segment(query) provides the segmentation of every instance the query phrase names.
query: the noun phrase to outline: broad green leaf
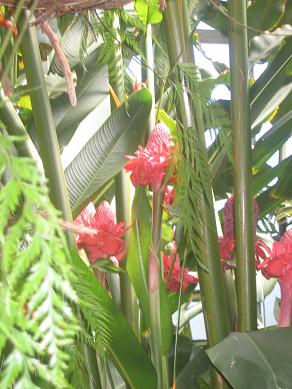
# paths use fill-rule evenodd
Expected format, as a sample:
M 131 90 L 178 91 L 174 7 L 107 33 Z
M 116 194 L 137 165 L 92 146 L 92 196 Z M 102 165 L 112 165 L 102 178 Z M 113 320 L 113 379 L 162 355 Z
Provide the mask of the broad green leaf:
M 85 63 L 86 70 L 85 72 L 80 64 L 77 70 L 77 85 L 76 89 L 77 105 L 75 108 L 71 106 L 67 93 L 65 93 L 52 100 L 51 105 L 60 145 L 64 145 L 70 140 L 81 121 L 91 112 L 104 102 L 109 97 L 108 86 L 108 79 L 106 67 L 97 63 L 98 50 L 96 50 L 86 58 Z M 101 112 L 101 122 L 96 123 L 97 129 L 106 119 L 111 113 L 103 108 L 105 112 Z
M 268 31 L 276 27 L 276 26 L 282 17 L 285 11 L 285 6 L 286 0 L 254 0 L 247 10 L 247 23 L 249 27 L 254 28 L 258 30 L 264 31 Z M 249 38 L 258 34 L 256 31 L 248 30 Z
M 159 3 L 157 0 L 153 1 L 146 0 L 135 0 L 135 9 L 137 14 L 141 21 L 145 24 L 155 24 L 160 23 L 163 17 L 163 15 L 159 8 Z
M 126 319 L 109 295 L 91 271 L 76 254 L 72 253 L 71 258 L 74 275 L 72 278 L 72 284 L 81 301 L 80 306 L 83 314 L 91 329 L 97 332 L 101 332 L 100 323 L 101 318 L 95 318 L 98 314 L 98 310 L 91 312 L 89 303 L 97 307 L 101 307 L 101 313 L 105 318 L 104 325 L 105 335 L 108 339 L 108 355 L 115 365 L 122 376 L 128 383 L 131 388 L 136 389 L 143 389 L 156 388 L 157 382 L 155 369 L 146 355 L 129 325 Z
M 277 328 L 279 329 L 257 331 L 246 333 L 232 333 L 220 343 L 207 350 L 207 353 L 212 363 L 227 379 L 234 389 L 257 389 L 261 388 L 270 389 L 287 389 L 292 388 L 292 328 Z
M 250 90 L 250 97 L 251 117 L 252 129 L 253 129 L 266 118 L 286 98 L 292 89 L 292 83 L 290 79 L 285 82 L 286 69 L 292 59 L 292 37 L 287 39 L 285 44 L 272 62 L 257 80 Z
M 130 240 L 126 265 L 126 269 L 130 278 L 136 293 L 142 313 L 143 321 L 146 328 L 148 328 L 149 319 L 148 304 L 148 261 L 151 242 L 151 222 L 152 210 L 145 192 L 145 188 L 141 187 L 137 187 L 132 209 L 132 227 L 130 231 Z
M 198 384 L 198 380 L 201 375 L 208 370 L 210 364 L 209 363 L 208 358 L 204 349 L 193 344 L 192 348 L 192 352 L 190 356 L 189 360 L 179 374 L 177 378 L 177 389 L 190 389 L 188 388 L 196 389 L 200 389 L 200 386 Z
M 131 96 L 126 103 L 113 112 L 109 118 L 98 130 L 95 134 L 85 145 L 65 170 L 65 176 L 67 183 L 70 201 L 74 214 L 78 213 L 104 183 L 116 175 L 122 169 L 125 162 L 125 155 L 134 153 L 142 139 L 143 133 L 146 126 L 151 108 L 151 93 L 146 89 L 142 89 Z
M 292 27 L 289 25 L 285 25 L 278 28 L 271 33 L 266 32 L 262 34 L 251 39 L 249 46 L 249 60 L 252 65 L 268 57 L 281 43 L 285 37 L 292 34 Z
M 285 142 L 289 138 L 291 134 L 292 118 L 292 110 L 283 116 L 277 121 L 275 121 L 273 127 L 258 140 L 252 153 L 253 165 L 253 170 L 256 174 L 259 170 L 266 162 Z
M 62 36 L 60 40 L 60 44 L 62 48 L 71 69 L 71 70 L 78 64 L 80 64 L 81 58 L 80 54 L 81 52 L 81 48 L 86 46 L 86 40 L 88 37 L 87 33 L 88 31 L 88 25 L 80 14 L 74 21 L 71 21 L 70 25 Z M 63 75 L 63 70 L 58 61 L 55 54 L 50 65 L 50 72 L 56 73 L 61 76 Z

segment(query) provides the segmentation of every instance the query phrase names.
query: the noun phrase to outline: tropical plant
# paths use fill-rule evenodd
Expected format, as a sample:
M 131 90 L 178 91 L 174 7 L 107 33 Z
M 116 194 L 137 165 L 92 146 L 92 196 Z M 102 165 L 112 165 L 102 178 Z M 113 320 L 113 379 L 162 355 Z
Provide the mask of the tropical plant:
M 14 2 L 5 0 L 0 7 L 0 246 L 1 269 L 0 292 L 4 306 L 0 319 L 1 388 L 159 388 L 291 388 L 291 328 L 266 328 L 260 304 L 278 281 L 281 287 L 282 301 L 279 310 L 278 327 L 290 327 L 292 322 L 291 267 L 292 256 L 291 221 L 291 158 L 286 146 L 291 136 L 292 4 L 290 0 L 214 1 L 138 0 L 123 7 L 128 1 L 58 1 L 51 5 L 47 0 Z M 229 43 L 230 67 L 209 59 L 217 78 L 197 65 L 197 56 L 205 55 L 197 29 L 200 21 L 204 21 Z M 191 319 L 202 312 L 204 316 L 207 339 L 200 342 L 193 339 Z M 212 94 L 217 85 L 225 85 L 231 92 L 230 100 L 212 100 Z M 263 274 L 267 285 L 261 296 L 257 295 L 257 280 Z M 258 63 L 267 65 L 261 75 L 254 79 Z M 272 168 L 268 161 L 278 151 L 278 162 Z M 217 211 L 217 201 L 227 200 L 223 211 Z

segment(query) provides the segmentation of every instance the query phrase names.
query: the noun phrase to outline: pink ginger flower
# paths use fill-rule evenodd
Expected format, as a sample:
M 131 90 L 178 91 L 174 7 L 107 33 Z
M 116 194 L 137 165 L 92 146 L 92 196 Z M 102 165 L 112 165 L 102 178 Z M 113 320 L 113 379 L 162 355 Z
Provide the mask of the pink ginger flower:
M 261 270 L 263 275 L 268 279 L 272 277 L 277 278 L 279 282 L 281 291 L 281 301 L 278 324 L 278 327 L 286 327 L 292 325 L 292 230 L 285 233 L 279 242 L 274 242 L 270 257 L 266 259 L 263 263 L 258 266 Z
M 182 269 L 179 262 L 178 256 L 177 255 L 174 263 L 169 281 L 167 286 L 169 290 L 173 291 L 178 292 L 180 288 L 180 282 L 182 273 Z M 164 277 L 166 283 L 168 276 L 173 258 L 174 254 L 175 256 L 176 248 L 175 243 L 169 256 L 163 252 L 164 272 Z M 198 283 L 198 278 L 197 278 L 187 273 L 190 271 L 185 266 L 183 275 L 182 292 L 185 293 L 189 285 Z
M 136 151 L 134 156 L 124 156 L 128 161 L 124 168 L 126 172 L 131 172 L 130 178 L 132 183 L 135 187 L 139 185 L 150 185 L 153 191 L 159 190 L 164 179 L 170 163 L 170 159 L 173 152 L 171 149 L 173 145 L 170 134 L 169 128 L 163 123 L 158 123 L 150 134 L 146 147 L 138 146 L 138 150 Z
M 74 225 L 80 225 L 94 229 L 95 233 L 91 234 L 79 233 L 76 234 L 76 238 L 78 249 L 85 249 L 89 259 L 93 264 L 98 258 L 104 258 L 108 259 L 114 256 L 119 262 L 125 257 L 125 243 L 122 237 L 126 231 L 124 223 L 116 223 L 115 217 L 109 205 L 106 201 L 103 201 L 96 210 L 92 202 L 87 205 L 87 206 L 74 221 Z

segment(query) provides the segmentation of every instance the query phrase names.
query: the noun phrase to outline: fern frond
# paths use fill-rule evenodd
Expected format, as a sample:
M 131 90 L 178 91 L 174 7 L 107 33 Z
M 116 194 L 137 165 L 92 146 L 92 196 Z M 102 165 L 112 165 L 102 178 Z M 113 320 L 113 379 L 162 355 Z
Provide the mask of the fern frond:
M 68 347 L 72 345 L 79 328 L 72 309 L 72 303 L 77 303 L 77 296 L 68 279 L 69 270 L 68 251 L 64 234 L 58 223 L 58 214 L 49 201 L 46 185 L 32 160 L 15 156 L 10 153 L 12 143 L 11 139 L 0 136 L 0 155 L 5 157 L 0 159 L 0 171 L 7 169 L 9 173 L 8 180 L 0 191 L 0 246 L 2 282 L 0 286 L 0 294 L 3 305 L 0 320 L 0 345 L 3 357 L 3 367 L 0 373 L 0 387 L 4 389 L 13 387 L 18 388 L 40 388 L 42 381 L 56 388 L 70 387 L 65 374 L 69 362 Z M 39 207 L 47 213 L 46 219 L 37 212 Z

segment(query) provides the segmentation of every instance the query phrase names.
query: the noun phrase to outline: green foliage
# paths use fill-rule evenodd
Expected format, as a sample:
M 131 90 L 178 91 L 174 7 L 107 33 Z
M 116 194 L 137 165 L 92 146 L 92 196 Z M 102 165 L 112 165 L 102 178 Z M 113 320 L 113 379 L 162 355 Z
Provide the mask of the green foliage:
M 136 0 L 135 3 L 135 9 L 139 18 L 142 20 L 145 25 L 148 24 L 156 24 L 161 22 L 163 17 L 163 15 L 161 11 L 160 10 L 158 1 L 154 1 Z
M 65 236 L 58 224 L 58 214 L 49 202 L 46 185 L 32 160 L 13 156 L 11 152 L 12 142 L 21 140 L 13 138 L 5 138 L 0 135 L 0 173 L 3 179 L 5 172 L 5 182 L 0 191 L 0 226 L 1 274 L 0 293 L 3 306 L 0 323 L 0 350 L 3 357 L 0 378 L 0 385 L 3 389 L 12 387 L 27 388 L 41 388 L 39 382 L 46 382 L 50 387 L 61 388 L 68 387 L 66 371 L 69 360 L 67 349 L 73 343 L 78 327 L 70 302 L 77 302 L 77 297 L 68 280 L 70 270 Z
M 80 300 L 80 306 L 85 319 L 97 337 L 101 330 L 104 335 L 102 339 L 105 353 L 113 362 L 120 373 L 133 389 L 147 389 L 156 387 L 156 377 L 155 370 L 143 350 L 127 321 L 113 300 L 91 271 L 75 253 L 72 253 L 71 258 L 75 276 L 72 281 Z M 99 352 L 101 347 L 97 347 Z
M 200 260 L 202 257 L 200 241 L 205 239 L 201 236 L 200 227 L 202 220 L 202 214 L 199 206 L 200 200 L 209 190 L 211 181 L 208 163 L 206 156 L 204 140 L 198 132 L 197 128 L 193 126 L 189 118 L 181 118 L 180 123 L 181 130 L 177 133 L 179 150 L 177 172 L 178 177 L 180 177 L 180 184 L 177 195 L 177 202 L 180 206 L 180 216 L 183 222 L 189 241 L 199 263 L 202 268 L 204 267 Z M 175 88 L 176 94 L 176 103 L 181 106 L 185 97 L 186 90 L 190 93 L 191 98 L 190 103 L 190 109 L 196 106 L 196 100 L 201 101 L 198 92 L 198 87 L 197 70 L 194 64 L 179 64 L 178 66 L 183 84 L 187 85 L 187 90 L 177 84 Z M 183 127 L 182 122 L 189 123 L 189 126 L 185 125 Z
M 148 304 L 149 306 L 148 289 L 148 268 L 149 250 L 151 243 L 151 220 L 152 210 L 143 187 L 139 187 L 136 192 L 132 207 L 132 219 L 133 225 L 130 231 L 130 240 L 127 257 L 126 268 L 136 293 L 142 313 L 142 317 L 145 328 L 148 328 L 149 319 Z
M 207 353 L 212 363 L 227 379 L 233 388 L 242 389 L 250 388 L 252 389 L 263 388 L 272 389 L 280 388 L 287 389 L 292 388 L 292 376 L 291 361 L 292 355 L 291 328 L 279 328 L 275 329 L 244 333 L 233 333 L 217 345 L 207 350 Z
M 70 200 L 74 214 L 78 213 L 102 185 L 115 176 L 123 167 L 125 160 L 124 158 L 126 154 L 133 154 L 141 141 L 145 127 L 147 123 L 151 107 L 151 95 L 147 89 L 142 89 L 131 96 L 127 102 L 117 109 L 89 141 L 85 145 L 79 153 L 65 170 L 65 175 L 67 183 Z

